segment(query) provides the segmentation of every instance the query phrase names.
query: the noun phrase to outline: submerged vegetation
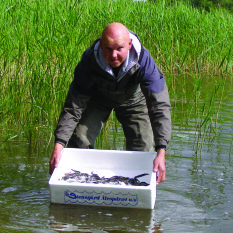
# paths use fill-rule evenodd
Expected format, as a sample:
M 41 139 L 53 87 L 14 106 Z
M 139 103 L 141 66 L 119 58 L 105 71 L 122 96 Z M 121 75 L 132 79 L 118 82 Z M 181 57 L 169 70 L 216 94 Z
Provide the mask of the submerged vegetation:
M 138 34 L 144 46 L 148 48 L 158 65 L 165 73 L 173 108 L 178 104 L 176 100 L 181 99 L 184 107 L 183 124 L 188 124 L 190 117 L 196 119 L 196 131 L 201 132 L 214 131 L 214 126 L 218 118 L 218 111 L 214 110 L 213 105 L 217 103 L 220 109 L 225 85 L 229 85 L 232 80 L 233 68 L 233 15 L 222 9 L 213 9 L 209 12 L 196 9 L 181 2 L 174 2 L 170 4 L 163 0 L 156 1 L 104 0 L 93 1 L 62 0 L 50 1 L 28 0 L 2 0 L 0 14 L 0 33 L 1 37 L 0 46 L 0 77 L 1 93 L 0 113 L 1 141 L 18 140 L 24 140 L 35 143 L 42 140 L 47 143 L 52 140 L 53 132 L 67 92 L 68 87 L 73 77 L 74 68 L 80 59 L 83 51 L 101 34 L 103 28 L 109 23 L 116 21 L 123 23 L 131 30 Z M 108 135 L 108 128 L 118 124 L 112 115 L 100 137 Z M 201 90 L 211 78 L 213 85 L 207 88 L 208 95 L 202 97 Z M 103 140 L 99 139 L 99 143 L 104 147 Z M 173 111 L 172 118 L 176 120 L 176 115 Z

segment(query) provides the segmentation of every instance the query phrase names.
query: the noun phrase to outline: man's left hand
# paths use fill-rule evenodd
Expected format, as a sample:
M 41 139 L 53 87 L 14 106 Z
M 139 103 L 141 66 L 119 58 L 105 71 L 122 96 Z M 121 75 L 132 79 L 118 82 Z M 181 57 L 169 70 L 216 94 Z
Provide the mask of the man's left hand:
M 157 157 L 154 159 L 153 164 L 153 172 L 158 172 L 157 184 L 158 183 L 165 181 L 165 175 L 166 171 L 165 162 L 165 149 L 159 149 L 157 152 Z

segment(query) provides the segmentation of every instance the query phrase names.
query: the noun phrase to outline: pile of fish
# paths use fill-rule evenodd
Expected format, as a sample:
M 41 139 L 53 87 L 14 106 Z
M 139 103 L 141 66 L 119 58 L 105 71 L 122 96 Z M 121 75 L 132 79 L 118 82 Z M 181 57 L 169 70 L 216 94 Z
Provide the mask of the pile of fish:
M 126 177 L 122 176 L 113 176 L 109 178 L 101 177 L 98 175 L 93 173 L 93 172 L 90 174 L 86 173 L 82 173 L 79 171 L 78 171 L 71 169 L 73 171 L 69 173 L 65 173 L 65 174 L 62 178 L 62 180 L 64 180 L 68 182 L 89 183 L 96 184 L 108 184 L 121 185 L 121 184 L 137 186 L 148 186 L 149 184 L 145 182 L 140 182 L 138 178 L 148 175 L 150 175 L 148 173 L 144 173 L 136 176 L 133 178 Z

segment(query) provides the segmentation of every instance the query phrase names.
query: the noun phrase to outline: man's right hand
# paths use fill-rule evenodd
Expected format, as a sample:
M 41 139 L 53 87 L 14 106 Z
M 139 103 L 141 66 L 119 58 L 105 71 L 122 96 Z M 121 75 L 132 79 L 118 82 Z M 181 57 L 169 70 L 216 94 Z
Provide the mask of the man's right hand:
M 58 165 L 61 159 L 61 152 L 64 147 L 64 146 L 58 143 L 55 143 L 55 144 L 52 155 L 50 160 L 50 164 L 49 173 L 51 176 L 53 172 L 56 167 L 58 167 Z

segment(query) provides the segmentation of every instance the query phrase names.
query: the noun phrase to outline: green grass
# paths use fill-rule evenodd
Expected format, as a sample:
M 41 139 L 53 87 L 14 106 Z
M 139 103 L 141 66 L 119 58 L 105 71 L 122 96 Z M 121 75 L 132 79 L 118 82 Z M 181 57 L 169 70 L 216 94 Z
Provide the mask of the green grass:
M 1 140 L 20 140 L 25 139 L 29 142 L 36 142 L 41 139 L 46 142 L 50 141 L 70 83 L 73 77 L 73 71 L 83 52 L 101 33 L 104 27 L 109 23 L 116 21 L 123 23 L 131 30 L 138 34 L 143 44 L 150 52 L 167 77 L 167 82 L 170 92 L 171 99 L 179 99 L 181 94 L 190 103 L 187 107 L 185 115 L 187 120 L 189 114 L 195 113 L 198 119 L 200 115 L 200 109 L 206 113 L 202 116 L 209 116 L 206 109 L 199 105 L 199 90 L 202 85 L 201 81 L 204 73 L 209 78 L 219 76 L 216 80 L 217 85 L 221 83 L 222 77 L 229 80 L 232 76 L 233 16 L 225 11 L 221 10 L 213 10 L 209 13 L 200 11 L 182 3 L 170 5 L 162 0 L 154 2 L 135 2 L 128 0 L 123 1 L 97 0 L 78 1 L 72 0 L 41 1 L 37 0 L 2 0 L 0 12 L 0 83 L 1 87 L 0 118 L 0 125 L 2 129 Z M 188 92 L 185 82 L 191 82 L 191 86 L 195 87 L 193 93 Z M 215 93 L 209 100 L 212 105 L 217 92 L 213 89 L 208 91 Z M 108 123 L 110 128 L 117 124 L 114 119 Z M 210 118 L 203 117 L 203 126 Z M 194 105 L 189 101 L 195 99 Z

